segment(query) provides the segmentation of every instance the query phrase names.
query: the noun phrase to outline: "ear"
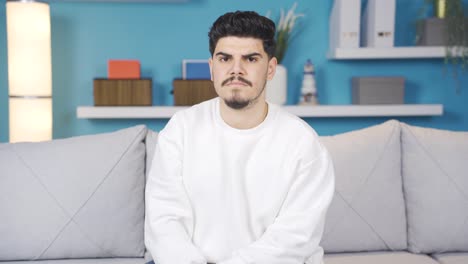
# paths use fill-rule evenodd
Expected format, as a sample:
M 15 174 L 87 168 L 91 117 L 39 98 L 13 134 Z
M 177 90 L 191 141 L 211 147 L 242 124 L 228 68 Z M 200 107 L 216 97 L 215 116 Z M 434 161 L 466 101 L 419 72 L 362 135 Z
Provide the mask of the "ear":
M 277 61 L 276 57 L 272 57 L 269 61 L 268 63 L 267 80 L 271 80 L 274 76 L 276 71 Z
M 212 82 L 213 80 L 213 70 L 212 70 L 213 68 L 212 63 L 213 65 L 213 60 L 211 56 L 208 61 L 210 70 L 210 77 Z

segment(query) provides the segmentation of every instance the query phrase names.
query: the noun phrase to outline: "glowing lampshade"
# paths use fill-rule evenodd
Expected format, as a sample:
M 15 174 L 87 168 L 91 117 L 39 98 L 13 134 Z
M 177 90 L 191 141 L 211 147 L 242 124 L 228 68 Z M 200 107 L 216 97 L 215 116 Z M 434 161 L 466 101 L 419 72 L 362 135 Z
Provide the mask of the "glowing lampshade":
M 10 142 L 51 140 L 52 136 L 52 86 L 50 12 L 48 3 L 20 0 L 22 1 L 7 1 L 6 6 L 7 28 L 8 56 L 9 100 L 9 130 Z

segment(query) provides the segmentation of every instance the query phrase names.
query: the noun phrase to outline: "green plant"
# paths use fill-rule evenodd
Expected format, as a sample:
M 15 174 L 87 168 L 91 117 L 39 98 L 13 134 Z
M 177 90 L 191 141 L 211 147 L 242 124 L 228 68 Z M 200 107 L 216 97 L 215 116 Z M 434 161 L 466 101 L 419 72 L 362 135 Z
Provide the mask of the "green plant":
M 423 11 L 427 11 L 427 7 L 432 7 L 434 11 L 434 16 L 445 20 L 446 27 L 445 42 L 446 51 L 445 62 L 454 64 L 455 65 L 460 64 L 464 70 L 468 70 L 468 19 L 465 15 L 464 8 L 462 0 L 425 0 Z
M 297 26 L 297 22 L 298 18 L 303 17 L 305 14 L 299 14 L 295 11 L 297 7 L 297 2 L 295 2 L 290 9 L 286 13 L 282 8 L 280 11 L 280 15 L 279 19 L 276 23 L 276 32 L 275 36 L 276 44 L 275 56 L 280 64 L 281 63 L 285 55 L 288 48 L 290 42 L 295 32 L 294 31 Z M 267 17 L 270 15 L 268 13 Z
M 420 17 L 427 14 L 428 9 L 433 8 L 433 16 L 445 21 L 444 31 L 445 55 L 444 61 L 446 65 L 451 64 L 453 77 L 456 81 L 456 92 L 458 95 L 461 91 L 462 85 L 460 80 L 458 77 L 459 71 L 463 72 L 468 71 L 468 19 L 465 15 L 465 12 L 463 4 L 463 0 L 424 0 L 424 4 L 420 11 Z M 421 38 L 418 31 L 416 38 Z M 423 23 L 420 19 L 417 23 Z

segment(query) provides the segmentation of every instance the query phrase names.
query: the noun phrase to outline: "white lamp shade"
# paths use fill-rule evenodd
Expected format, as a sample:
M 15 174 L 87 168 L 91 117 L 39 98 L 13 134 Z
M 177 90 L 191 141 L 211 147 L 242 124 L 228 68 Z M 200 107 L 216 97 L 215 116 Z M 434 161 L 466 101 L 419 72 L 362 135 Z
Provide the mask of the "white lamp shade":
M 51 116 L 52 108 L 52 98 L 34 98 L 30 99 L 26 98 L 10 98 L 9 101 L 10 138 L 10 142 L 37 141 L 44 141 L 52 138 L 52 114 Z
M 9 89 L 10 95 L 21 96 L 50 96 L 52 92 L 51 61 L 51 45 L 50 14 L 49 5 L 45 3 L 33 2 L 7 2 L 6 7 L 7 21 L 8 55 L 8 67 Z
M 8 59 L 9 103 L 9 118 L 10 142 L 48 140 L 52 138 L 52 83 L 51 50 L 50 9 L 47 3 L 28 1 L 7 1 L 6 6 L 7 30 Z

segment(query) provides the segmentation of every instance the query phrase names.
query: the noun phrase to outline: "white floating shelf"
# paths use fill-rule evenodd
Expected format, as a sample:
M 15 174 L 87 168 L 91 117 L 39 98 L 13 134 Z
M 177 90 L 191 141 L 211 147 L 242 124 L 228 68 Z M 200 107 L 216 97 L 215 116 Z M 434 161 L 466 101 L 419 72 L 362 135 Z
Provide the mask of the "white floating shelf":
M 285 106 L 284 109 L 300 117 L 360 117 L 405 116 L 437 116 L 443 114 L 443 106 L 440 104 L 410 104 L 404 105 L 337 105 L 309 106 Z
M 134 106 L 112 107 L 106 107 L 100 106 L 96 107 L 90 106 L 79 106 L 77 109 L 77 118 L 104 119 L 114 119 L 118 118 L 123 119 L 141 119 L 146 118 L 150 119 L 165 118 L 170 118 L 175 113 L 180 110 L 187 108 L 183 106 L 178 107 L 164 106 L 152 106 L 144 107 Z
M 403 59 L 426 58 L 444 58 L 446 54 L 446 47 L 394 47 L 392 48 L 357 48 L 353 49 L 339 48 L 329 51 L 327 55 L 328 59 L 338 59 L 342 60 L 349 59 Z M 458 56 L 461 56 L 461 51 L 458 49 Z
M 300 117 L 366 117 L 399 116 L 439 116 L 443 114 L 443 106 L 440 104 L 405 104 L 401 105 L 331 105 L 309 106 L 282 106 L 285 110 Z M 77 118 L 85 119 L 163 119 L 172 117 L 174 113 L 187 107 L 180 106 L 176 107 L 166 106 L 136 107 L 105 107 L 79 106 L 77 109 Z
M 56 3 L 61 2 L 65 2 L 84 3 L 134 3 L 184 3 L 190 1 L 188 0 L 46 0 L 49 2 L 56 2 Z

